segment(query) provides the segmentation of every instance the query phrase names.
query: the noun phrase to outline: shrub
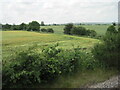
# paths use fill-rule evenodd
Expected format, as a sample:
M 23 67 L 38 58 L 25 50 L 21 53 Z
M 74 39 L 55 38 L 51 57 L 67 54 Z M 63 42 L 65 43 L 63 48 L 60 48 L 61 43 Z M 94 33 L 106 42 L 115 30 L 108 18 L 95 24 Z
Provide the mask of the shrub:
M 118 28 L 118 33 L 120 33 L 120 25 Z
M 3 67 L 3 87 L 29 87 L 34 85 L 39 84 L 50 82 L 56 78 L 60 75 L 62 75 L 77 72 L 75 71 L 80 71 L 84 70 L 89 69 L 93 70 L 97 65 L 97 61 L 95 61 L 95 60 L 90 53 L 87 53 L 83 52 L 78 48 L 74 48 L 71 50 L 65 50 L 57 48 L 58 45 L 54 45 L 56 46 L 50 46 L 46 48 L 42 49 L 42 51 L 36 51 L 36 49 L 32 48 L 28 49 L 27 51 L 23 51 L 19 53 L 16 54 L 16 57 L 10 58 L 14 61 L 9 64 L 5 64 Z
M 71 30 L 71 34 L 76 35 L 86 35 L 86 29 L 83 27 L 73 27 Z
M 42 27 L 41 32 L 47 32 L 47 31 L 44 27 L 43 29 Z
M 52 28 L 48 28 L 47 31 L 48 32 L 50 33 L 54 33 L 54 30 Z
M 118 60 L 120 57 L 120 33 L 109 33 L 109 32 L 104 36 L 103 41 L 103 42 L 104 43 L 95 45 L 94 49 L 92 51 L 96 59 L 106 64 L 107 66 L 112 67 L 118 67 Z
M 54 33 L 54 30 L 51 28 L 47 28 L 49 29 L 42 28 L 41 31 L 43 32 Z
M 71 30 L 71 34 L 74 35 L 81 35 L 94 37 L 98 34 L 93 30 L 88 30 L 90 29 L 87 30 L 86 28 L 82 27 L 73 27 Z
M 86 30 L 88 31 L 87 34 L 87 35 L 92 37 L 96 37 L 97 34 L 96 31 L 92 30 Z
M 116 33 L 117 32 L 115 26 L 112 25 L 108 27 L 107 30 L 106 34 L 109 33 Z
M 73 29 L 73 24 L 71 23 L 67 24 L 66 24 L 64 28 L 64 34 L 69 34 L 70 36 L 71 32 L 72 27 Z

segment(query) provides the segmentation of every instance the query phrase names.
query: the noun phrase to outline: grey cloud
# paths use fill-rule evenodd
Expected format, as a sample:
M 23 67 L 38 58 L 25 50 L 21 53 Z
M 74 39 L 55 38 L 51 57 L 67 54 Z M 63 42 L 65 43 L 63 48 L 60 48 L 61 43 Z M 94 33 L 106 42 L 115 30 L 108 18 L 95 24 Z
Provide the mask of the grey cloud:
M 4 3 L 2 3 L 1 2 L 2 11 L 2 15 L 3 17 L 0 17 L 1 18 L 2 18 L 2 23 L 18 23 L 25 22 L 27 23 L 32 20 L 36 20 L 40 22 L 41 21 L 45 21 L 45 23 L 61 23 L 72 22 L 76 22 L 99 21 L 107 22 L 110 21 L 117 21 L 117 1 L 119 0 L 114 0 L 114 3 L 113 0 L 103 0 L 107 2 L 95 2 L 95 0 L 91 0 L 92 2 L 88 1 L 90 0 L 85 0 L 83 3 L 82 0 L 35 0 L 37 1 L 33 0 L 11 0 L 11 3 L 10 0 L 4 0 Z M 10 3 L 5 3 L 7 1 Z M 3 0 L 1 1 L 3 2 Z M 97 0 L 99 1 L 101 0 Z M 112 2 L 109 2 L 110 1 Z

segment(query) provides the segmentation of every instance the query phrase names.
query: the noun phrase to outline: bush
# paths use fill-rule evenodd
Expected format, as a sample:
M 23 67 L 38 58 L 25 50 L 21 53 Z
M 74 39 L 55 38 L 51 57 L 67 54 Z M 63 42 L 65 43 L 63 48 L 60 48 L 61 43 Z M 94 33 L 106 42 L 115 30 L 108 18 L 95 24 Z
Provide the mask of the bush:
M 87 30 L 87 35 L 92 37 L 96 37 L 97 35 L 96 31 L 92 30 Z
M 83 52 L 80 51 L 79 48 L 75 48 L 71 50 L 63 50 L 56 47 L 59 45 L 54 45 L 56 46 L 52 46 L 45 48 L 41 51 L 36 51 L 36 49 L 33 49 L 31 48 L 26 51 L 23 51 L 17 54 L 16 53 L 16 57 L 10 58 L 14 61 L 9 64 L 5 64 L 3 67 L 3 87 L 29 87 L 34 85 L 39 84 L 50 82 L 56 78 L 60 75 L 68 74 L 71 73 L 75 73 L 76 71 L 80 71 L 84 70 L 89 69 L 93 70 L 97 65 L 97 61 L 95 61 L 91 54 Z
M 116 33 L 117 32 L 115 26 L 112 25 L 108 27 L 107 30 L 106 34 L 109 33 Z
M 52 28 L 48 28 L 47 31 L 48 32 L 50 33 L 54 33 L 54 30 Z
M 95 37 L 97 34 L 94 30 L 88 30 L 90 29 L 87 30 L 86 28 L 82 27 L 73 27 L 71 30 L 71 34 L 74 35 L 81 35 L 84 36 L 82 35 L 87 36 Z
M 44 32 L 50 33 L 54 33 L 54 30 L 51 28 L 47 28 L 49 29 L 42 28 L 41 31 Z
M 47 31 L 44 27 L 43 29 L 42 27 L 41 32 L 47 32 Z
M 120 57 L 120 33 L 108 33 L 104 36 L 103 41 L 103 42 L 104 43 L 95 45 L 94 49 L 92 51 L 96 59 L 100 61 L 101 62 L 105 63 L 108 67 L 118 67 L 118 60 Z
M 71 23 L 67 24 L 66 24 L 64 28 L 64 34 L 69 34 L 70 36 L 71 32 L 72 27 L 73 29 L 73 24 Z
M 86 28 L 82 27 L 73 27 L 71 30 L 71 34 L 76 35 L 86 35 Z

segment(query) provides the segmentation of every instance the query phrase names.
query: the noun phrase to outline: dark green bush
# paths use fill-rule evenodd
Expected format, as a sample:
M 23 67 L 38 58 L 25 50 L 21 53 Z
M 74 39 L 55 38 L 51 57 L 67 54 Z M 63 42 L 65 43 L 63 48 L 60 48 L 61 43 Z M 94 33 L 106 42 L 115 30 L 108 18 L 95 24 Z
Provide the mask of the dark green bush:
M 88 36 L 95 37 L 96 37 L 97 34 L 96 31 L 92 30 L 87 30 L 88 34 L 87 32 Z
M 42 27 L 41 32 L 53 33 L 54 33 L 54 30 L 52 28 L 48 28 L 48 29 L 43 28 Z
M 108 32 L 104 37 L 103 39 L 103 43 L 101 44 L 99 44 L 95 45 L 94 49 L 92 51 L 96 59 L 104 63 L 109 67 L 118 67 L 118 61 L 120 57 L 120 33 L 113 33 L 115 32 L 111 33 Z
M 116 26 L 112 25 L 108 27 L 107 30 L 106 34 L 109 33 L 116 33 L 117 32 L 115 27 Z
M 82 27 L 75 27 L 75 26 L 72 28 L 70 33 L 73 35 L 77 35 L 86 36 L 94 37 L 98 34 L 93 30 L 88 30 L 90 29 L 87 30 L 86 28 Z
M 86 35 L 86 28 L 82 27 L 73 27 L 71 30 L 71 34 L 76 35 Z
M 48 32 L 50 33 L 54 33 L 54 30 L 52 28 L 48 28 L 47 31 Z
M 70 35 L 71 34 L 71 30 L 73 27 L 73 23 L 68 23 L 70 24 L 66 24 L 64 28 L 64 34 L 69 34 Z
M 44 27 L 43 29 L 42 27 L 41 32 L 47 32 L 47 31 Z
M 92 69 L 91 70 L 95 69 L 96 66 L 97 68 L 97 60 L 96 62 L 90 53 L 83 52 L 78 49 L 80 48 L 74 48 L 71 50 L 64 50 L 60 49 L 56 46 L 59 46 L 57 45 L 54 46 L 50 46 L 46 48 L 45 48 L 41 51 L 36 51 L 36 49 L 32 48 L 26 51 L 22 51 L 22 52 L 16 54 L 16 57 L 11 58 L 13 62 L 12 62 L 9 64 L 6 63 L 3 67 L 3 87 L 32 87 L 33 85 L 45 83 L 50 82 L 56 78 L 60 75 L 63 75 L 80 71 L 88 69 Z

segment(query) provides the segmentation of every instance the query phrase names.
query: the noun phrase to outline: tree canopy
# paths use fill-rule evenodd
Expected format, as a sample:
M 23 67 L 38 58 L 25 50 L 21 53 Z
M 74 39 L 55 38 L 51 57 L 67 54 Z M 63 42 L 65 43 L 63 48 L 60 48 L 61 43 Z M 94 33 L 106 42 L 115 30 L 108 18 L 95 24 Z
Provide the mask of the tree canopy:
M 28 29 L 26 30 L 31 31 L 40 31 L 40 25 L 37 21 L 33 21 L 28 24 Z
M 70 24 L 65 25 L 64 30 L 64 34 L 71 34 L 71 29 L 73 28 L 73 24 L 72 23 L 68 23 Z

